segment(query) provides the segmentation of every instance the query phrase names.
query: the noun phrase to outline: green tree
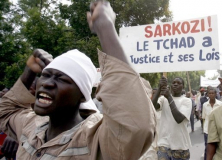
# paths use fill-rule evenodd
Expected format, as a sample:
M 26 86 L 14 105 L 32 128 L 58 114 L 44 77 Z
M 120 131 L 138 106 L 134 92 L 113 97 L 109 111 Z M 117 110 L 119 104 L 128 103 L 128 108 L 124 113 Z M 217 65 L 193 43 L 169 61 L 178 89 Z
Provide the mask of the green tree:
M 11 67 L 20 60 L 20 54 L 22 54 L 27 51 L 28 46 L 29 47 L 27 43 L 19 33 L 17 32 L 18 28 L 17 24 L 20 20 L 20 16 L 16 15 L 15 13 L 17 12 L 15 7 L 7 0 L 3 0 L 1 1 L 0 2 L 0 60 L 1 58 L 0 65 L 1 68 L 0 73 L 0 88 L 7 87 L 11 87 L 12 85 L 19 76 L 20 75 L 19 71 L 20 69 L 14 65 L 14 71 L 12 75 L 8 76 L 9 68 Z
M 200 76 L 204 76 L 205 75 L 205 71 L 190 71 L 188 72 L 190 81 L 191 89 L 195 90 L 199 90 L 200 84 Z M 179 77 L 183 78 L 185 85 L 184 87 L 186 91 L 189 91 L 189 87 L 188 83 L 187 72 L 169 72 L 171 73 L 167 73 L 168 84 L 171 84 L 173 80 L 175 77 Z
M 169 10 L 169 0 L 123 0 L 125 1 L 119 0 L 111 0 L 110 2 L 114 10 L 117 15 L 116 23 L 115 24 L 118 32 L 122 26 L 132 26 L 148 24 L 153 24 L 156 19 L 163 22 L 171 20 L 171 13 Z M 97 56 L 95 48 L 99 48 L 99 43 L 98 39 L 95 35 L 91 34 L 90 30 L 89 30 L 86 18 L 86 12 L 89 11 L 90 0 L 72 0 L 72 4 L 69 6 L 60 4 L 59 6 L 61 13 L 61 17 L 65 20 L 67 20 L 75 32 L 74 33 L 77 38 L 77 45 L 74 46 L 85 53 L 93 60 L 94 64 L 98 67 L 98 63 Z M 156 73 L 154 74 L 141 74 L 142 77 L 149 80 L 152 86 L 157 86 L 158 80 L 159 82 L 160 73 Z
M 70 27 L 67 26 L 65 20 L 61 19 L 59 10 L 57 9 L 58 5 L 57 1 L 49 0 L 40 0 L 36 1 L 30 0 L 20 0 L 19 5 L 23 14 L 27 17 L 23 20 L 22 31 L 25 37 L 34 49 L 35 48 L 40 48 L 45 50 L 52 54 L 53 56 L 57 56 L 66 51 L 72 49 L 75 44 L 74 30 Z

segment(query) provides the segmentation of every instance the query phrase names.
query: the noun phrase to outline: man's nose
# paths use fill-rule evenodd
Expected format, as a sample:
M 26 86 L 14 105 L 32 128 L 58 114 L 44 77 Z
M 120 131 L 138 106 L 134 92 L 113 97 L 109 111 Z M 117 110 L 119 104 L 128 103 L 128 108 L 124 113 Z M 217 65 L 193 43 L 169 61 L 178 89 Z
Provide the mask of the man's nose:
M 55 83 L 52 77 L 50 78 L 49 78 L 45 80 L 42 82 L 42 86 L 46 88 L 51 88 L 55 86 Z

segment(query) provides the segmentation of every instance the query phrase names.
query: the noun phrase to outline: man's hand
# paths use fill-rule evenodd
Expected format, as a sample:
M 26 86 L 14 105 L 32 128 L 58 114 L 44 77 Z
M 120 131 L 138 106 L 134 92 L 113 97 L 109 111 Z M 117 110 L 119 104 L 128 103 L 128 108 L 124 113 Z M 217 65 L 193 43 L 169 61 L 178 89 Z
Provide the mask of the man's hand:
M 159 85 L 160 88 L 165 87 L 166 89 L 167 86 L 167 82 L 168 84 L 167 79 L 167 78 L 163 76 L 162 76 L 160 80 Z
M 36 49 L 33 53 L 33 55 L 29 57 L 28 61 L 26 63 L 29 68 L 34 72 L 37 73 L 41 73 L 42 70 L 53 60 L 52 55 L 48 53 L 41 49 Z
M 113 24 L 115 24 L 116 15 L 111 7 L 109 2 L 101 0 L 99 2 L 99 0 L 95 2 L 93 2 L 91 3 L 90 8 L 90 12 L 87 12 L 87 19 L 89 26 L 90 30 L 94 33 L 97 33 L 98 31 L 98 29 L 102 29 L 102 26 L 107 24 L 106 23 L 106 22 L 110 22 L 108 24 L 111 22 Z
M 170 95 L 170 91 L 168 86 L 162 86 L 161 89 L 160 95 L 162 95 L 166 98 L 168 99 Z
M 12 159 L 10 158 L 14 159 L 16 157 L 16 153 L 18 148 L 18 143 L 12 138 L 8 136 L 5 138 L 5 139 L 3 144 L 1 148 L 1 152 L 5 154 L 3 155 L 7 158 Z
M 29 90 L 30 87 L 35 78 L 37 73 L 41 73 L 42 70 L 53 60 L 51 55 L 43 50 L 41 49 L 36 49 L 33 53 L 33 55 L 28 58 L 30 59 L 27 60 L 25 69 L 23 73 L 20 78 L 21 78 L 21 80 L 27 89 Z

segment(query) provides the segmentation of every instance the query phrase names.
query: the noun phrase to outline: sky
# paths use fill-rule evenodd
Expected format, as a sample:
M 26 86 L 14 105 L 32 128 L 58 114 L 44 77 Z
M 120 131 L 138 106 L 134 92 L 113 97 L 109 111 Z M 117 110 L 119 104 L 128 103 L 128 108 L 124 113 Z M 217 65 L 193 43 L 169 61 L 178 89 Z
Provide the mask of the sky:
M 190 19 L 208 16 L 213 15 L 217 15 L 218 21 L 219 45 L 220 53 L 222 52 L 222 8 L 221 10 L 222 4 L 222 0 L 170 0 L 170 10 L 172 11 L 173 17 L 173 21 L 176 21 Z M 216 70 L 207 70 L 205 76 L 210 78 L 217 74 Z
M 221 10 L 222 4 L 222 0 L 170 0 L 170 10 L 172 11 L 173 17 L 173 21 L 177 21 L 191 19 L 208 16 L 211 15 L 217 15 L 218 21 L 218 30 L 219 36 L 218 34 L 219 40 L 219 48 L 221 53 L 222 51 L 222 8 Z M 205 76 L 210 78 L 218 74 L 216 71 L 217 70 L 207 70 Z M 67 0 L 58 0 L 61 2 L 67 3 Z M 16 3 L 18 1 L 16 0 L 9 0 Z M 221 70 L 222 68 L 222 60 L 221 62 Z

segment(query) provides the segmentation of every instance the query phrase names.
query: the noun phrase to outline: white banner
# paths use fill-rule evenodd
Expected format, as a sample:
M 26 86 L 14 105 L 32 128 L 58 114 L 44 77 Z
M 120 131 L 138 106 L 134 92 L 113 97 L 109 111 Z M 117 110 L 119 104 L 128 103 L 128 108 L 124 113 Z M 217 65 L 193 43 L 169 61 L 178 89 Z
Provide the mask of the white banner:
M 204 87 L 213 86 L 211 87 L 216 87 L 220 84 L 220 80 L 219 82 L 218 78 L 214 80 L 209 80 L 208 78 L 201 76 L 200 81 L 201 86 L 200 84 L 200 86 Z
M 183 21 L 171 22 L 164 23 L 121 28 L 120 31 L 120 39 L 126 53 L 127 58 L 131 65 L 137 72 L 142 73 L 168 72 L 181 71 L 211 70 L 220 68 L 220 60 L 218 38 L 218 33 L 217 16 L 210 16 L 206 17 Z

